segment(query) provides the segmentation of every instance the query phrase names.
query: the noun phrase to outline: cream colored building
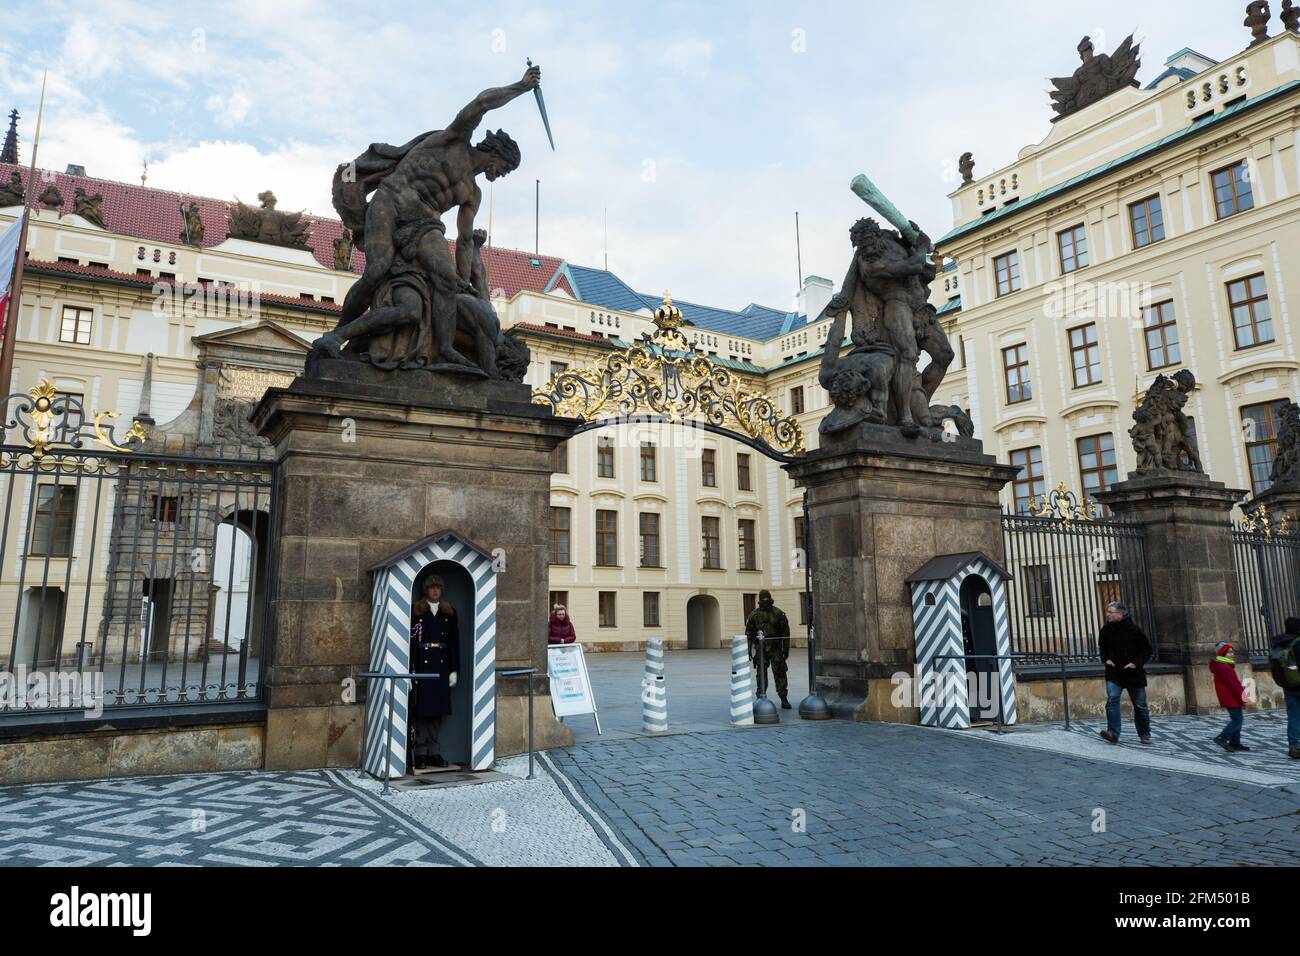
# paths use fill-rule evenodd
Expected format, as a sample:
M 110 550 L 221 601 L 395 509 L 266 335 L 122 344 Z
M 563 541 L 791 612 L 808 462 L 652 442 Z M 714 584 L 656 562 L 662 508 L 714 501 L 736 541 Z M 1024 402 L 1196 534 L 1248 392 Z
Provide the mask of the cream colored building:
M 967 407 L 989 454 L 1022 467 L 1020 479 L 1003 493 L 1007 506 L 1023 507 L 1029 497 L 1061 484 L 1089 494 L 1125 479 L 1136 463 L 1128 433 L 1136 403 L 1158 375 L 1190 368 L 1199 383 L 1188 405 L 1205 471 L 1231 487 L 1257 492 L 1267 488 L 1278 402 L 1300 395 L 1300 333 L 1294 315 L 1300 270 L 1300 36 L 1284 32 L 1218 63 L 1188 49 L 1171 56 L 1162 75 L 1144 87 L 1126 87 L 1052 124 L 1044 140 L 953 192 L 954 228 L 935 244 L 947 267 L 932 286 L 932 301 L 953 329 L 952 340 L 963 353 L 944 380 L 939 399 Z

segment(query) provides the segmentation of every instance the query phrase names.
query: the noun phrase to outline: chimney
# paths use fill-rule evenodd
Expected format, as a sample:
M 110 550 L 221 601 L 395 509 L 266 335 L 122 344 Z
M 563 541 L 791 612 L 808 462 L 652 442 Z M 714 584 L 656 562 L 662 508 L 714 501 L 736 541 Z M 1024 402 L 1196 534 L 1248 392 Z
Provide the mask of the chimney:
M 796 309 L 799 314 L 804 315 L 809 323 L 815 322 L 829 303 L 833 295 L 833 284 L 831 280 L 818 276 L 809 276 L 804 279 L 802 287 L 797 296 L 797 304 Z

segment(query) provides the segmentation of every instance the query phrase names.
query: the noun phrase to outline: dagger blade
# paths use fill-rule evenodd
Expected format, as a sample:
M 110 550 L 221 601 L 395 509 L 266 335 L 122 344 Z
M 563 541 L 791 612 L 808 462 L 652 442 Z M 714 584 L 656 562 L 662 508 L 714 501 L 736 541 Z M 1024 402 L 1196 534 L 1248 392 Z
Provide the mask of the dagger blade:
M 553 151 L 555 151 L 555 145 L 543 95 L 539 84 L 533 90 L 537 104 L 550 145 Z M 526 59 L 526 65 L 532 67 L 531 59 Z

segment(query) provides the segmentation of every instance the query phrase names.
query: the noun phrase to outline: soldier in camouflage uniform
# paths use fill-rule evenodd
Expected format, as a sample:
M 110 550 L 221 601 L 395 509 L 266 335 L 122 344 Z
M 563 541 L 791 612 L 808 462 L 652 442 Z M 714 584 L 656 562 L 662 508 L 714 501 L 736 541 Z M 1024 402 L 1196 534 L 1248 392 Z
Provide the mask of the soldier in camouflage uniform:
M 790 627 L 786 614 L 774 605 L 770 592 L 765 589 L 760 591 L 758 607 L 750 614 L 745 624 L 746 635 L 749 639 L 749 655 L 757 669 L 759 658 L 757 635 L 760 631 L 770 640 L 764 641 L 764 655 L 766 664 L 770 666 L 781 703 L 782 709 L 792 709 L 788 699 L 788 664 Z M 760 695 L 766 690 L 766 673 L 760 672 L 758 676 L 758 684 Z

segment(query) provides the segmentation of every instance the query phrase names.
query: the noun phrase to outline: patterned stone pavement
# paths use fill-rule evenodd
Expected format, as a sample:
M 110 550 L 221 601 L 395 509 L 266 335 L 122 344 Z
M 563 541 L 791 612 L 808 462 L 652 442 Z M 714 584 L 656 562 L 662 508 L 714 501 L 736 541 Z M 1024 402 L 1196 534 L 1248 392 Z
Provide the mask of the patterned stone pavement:
M 1177 718 L 1157 722 L 1158 748 L 1106 745 L 1089 725 L 1032 727 L 1005 736 L 878 724 L 788 722 L 779 726 L 602 739 L 539 756 L 535 780 L 525 780 L 527 758 L 509 758 L 481 782 L 461 787 L 411 788 L 380 797 L 380 784 L 355 772 L 239 773 L 0 787 L 0 866 L 427 865 L 1295 865 L 1300 859 L 1300 785 L 1292 768 L 1261 752 L 1234 756 L 1203 745 L 1218 729 L 1220 718 Z M 1278 726 L 1264 715 L 1247 723 L 1248 740 L 1276 733 Z

